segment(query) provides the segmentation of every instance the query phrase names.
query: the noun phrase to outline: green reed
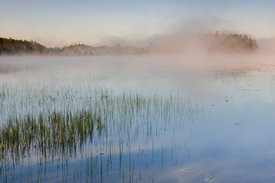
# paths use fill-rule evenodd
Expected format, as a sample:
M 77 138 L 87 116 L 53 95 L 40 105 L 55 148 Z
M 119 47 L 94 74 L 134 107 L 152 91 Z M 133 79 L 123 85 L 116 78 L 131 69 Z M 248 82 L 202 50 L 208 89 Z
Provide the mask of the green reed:
M 91 141 L 94 133 L 94 127 L 96 123 L 97 126 L 102 128 L 102 124 L 101 117 L 97 116 L 95 120 L 91 111 L 83 110 L 74 115 L 70 113 L 66 113 L 54 112 L 50 114 L 45 118 L 41 112 L 37 119 L 29 115 L 25 118 L 20 120 L 16 118 L 16 119 L 9 119 L 8 123 L 3 125 L 0 129 L 0 153 L 2 158 L 9 153 L 13 153 L 25 155 L 25 152 L 33 149 L 38 150 L 44 153 L 49 152 L 54 153 L 60 150 L 71 150 L 69 151 L 75 150 L 78 146 L 82 146 L 83 142 L 89 137 Z

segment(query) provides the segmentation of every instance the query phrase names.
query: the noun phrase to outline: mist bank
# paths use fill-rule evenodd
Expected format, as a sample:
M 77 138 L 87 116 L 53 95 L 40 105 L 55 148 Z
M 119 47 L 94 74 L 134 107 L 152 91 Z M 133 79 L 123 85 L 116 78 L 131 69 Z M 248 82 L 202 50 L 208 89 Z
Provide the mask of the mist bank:
M 14 56 L 0 56 L 0 73 L 4 73 L 15 72 L 23 70 L 31 70 L 39 68 L 43 68 L 51 73 L 69 72 L 71 74 L 80 69 L 82 74 L 84 72 L 91 73 L 89 72 L 99 73 L 99 76 L 106 75 L 106 73 L 111 74 L 110 78 L 125 74 L 128 77 L 132 75 L 138 75 L 142 73 L 147 72 L 151 74 L 155 73 L 159 73 L 162 75 L 168 72 L 181 72 L 187 70 L 191 71 L 198 70 L 205 70 L 212 71 L 234 69 L 247 69 L 258 68 L 264 65 L 267 66 L 275 64 L 274 55 L 258 52 L 254 54 L 184 54 L 180 55 L 156 54 L 142 55 L 144 56 L 136 55 L 99 56 L 82 56 L 77 57 L 71 56 Z
M 217 31 L 214 33 L 208 33 L 203 35 L 199 34 L 176 34 L 159 37 L 150 45 L 152 47 L 152 51 L 157 53 L 174 54 L 202 53 L 212 54 L 219 53 L 253 53 L 257 51 L 259 47 L 255 38 L 248 37 L 247 35 L 237 34 L 231 34 L 223 33 L 219 34 Z
M 185 97 L 194 99 L 201 102 L 201 99 L 205 98 L 205 93 L 211 93 L 206 98 L 216 97 L 216 88 L 211 86 L 215 86 L 216 78 L 222 75 L 226 75 L 231 78 L 235 77 L 240 78 L 254 74 L 259 74 L 263 72 L 268 71 L 275 66 L 274 58 L 267 55 L 256 53 L 258 54 L 228 55 L 180 55 L 157 55 L 135 56 L 103 56 L 81 57 L 74 57 L 22 56 L 6 56 L 0 57 L 0 78 L 9 77 L 13 75 L 18 76 L 15 78 L 28 78 L 27 81 L 60 78 L 65 81 L 77 82 L 72 78 L 79 78 L 79 80 L 86 82 L 92 78 L 102 86 L 106 85 L 114 91 L 118 92 L 129 91 L 129 90 L 142 92 L 143 94 L 150 95 L 158 90 L 158 93 L 167 94 L 171 91 L 183 91 Z M 96 83 L 88 83 L 93 86 Z M 210 81 L 206 78 L 211 78 Z
M 83 44 L 76 44 L 59 48 L 60 47 L 48 48 L 35 41 L 17 40 L 10 38 L 0 38 L 0 55 L 31 55 L 54 56 L 89 56 L 112 55 L 142 55 L 155 54 L 166 55 L 211 54 L 244 54 L 242 53 L 249 54 L 264 50 L 272 50 L 272 41 L 264 41 L 270 44 L 258 44 L 255 38 L 240 34 L 231 34 L 214 32 L 216 33 L 208 33 L 203 35 L 199 34 L 177 34 L 162 36 L 157 36 L 152 39 L 149 46 L 145 47 L 122 46 L 118 44 L 111 46 L 103 45 L 105 46 L 91 46 Z

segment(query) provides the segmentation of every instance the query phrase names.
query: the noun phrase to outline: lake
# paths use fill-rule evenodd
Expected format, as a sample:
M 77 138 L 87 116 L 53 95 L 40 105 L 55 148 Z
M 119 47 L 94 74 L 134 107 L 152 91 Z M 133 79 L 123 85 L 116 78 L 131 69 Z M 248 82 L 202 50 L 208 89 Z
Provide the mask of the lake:
M 272 59 L 255 55 L 249 56 L 219 56 L 174 57 L 170 56 L 62 57 L 0 57 L 0 153 L 1 157 L 0 178 L 2 182 L 197 182 L 273 182 L 275 178 L 275 146 L 273 140 L 275 136 L 275 66 Z

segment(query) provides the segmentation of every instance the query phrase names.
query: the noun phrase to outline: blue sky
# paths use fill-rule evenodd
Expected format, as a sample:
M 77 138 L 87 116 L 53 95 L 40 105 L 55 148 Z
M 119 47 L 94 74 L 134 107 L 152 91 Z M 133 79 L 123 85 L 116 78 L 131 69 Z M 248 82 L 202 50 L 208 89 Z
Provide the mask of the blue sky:
M 11 37 L 17 39 L 35 40 L 47 46 L 63 46 L 76 43 L 82 43 L 91 45 L 112 44 L 120 43 L 121 44 L 144 45 L 148 44 L 152 38 L 156 36 L 172 34 L 176 32 L 187 32 L 202 33 L 214 31 L 247 34 L 258 39 L 275 37 L 275 0 L 243 0 L 243 1 L 231 0 L 142 0 L 137 1 L 131 0 L 103 0 L 99 1 L 91 0 L 81 0 L 77 1 L 73 0 L 0 0 L 0 20 L 1 26 L 0 33 L 0 37 Z

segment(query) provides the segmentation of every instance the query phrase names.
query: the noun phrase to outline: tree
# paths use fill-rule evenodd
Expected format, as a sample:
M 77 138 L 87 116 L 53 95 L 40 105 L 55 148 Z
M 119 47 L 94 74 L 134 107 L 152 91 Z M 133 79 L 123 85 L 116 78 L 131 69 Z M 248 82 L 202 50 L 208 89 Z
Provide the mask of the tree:
M 255 51 L 258 49 L 258 45 L 257 44 L 256 39 L 249 38 L 247 35 L 231 34 L 222 33 L 220 36 L 216 30 L 215 34 L 207 33 L 209 34 L 204 35 L 204 37 L 207 41 L 209 47 L 207 48 L 211 51 L 228 51 L 226 50 L 235 51 Z
M 248 37 L 247 44 L 248 49 L 252 50 L 253 48 L 253 41 L 250 37 L 249 39 Z

